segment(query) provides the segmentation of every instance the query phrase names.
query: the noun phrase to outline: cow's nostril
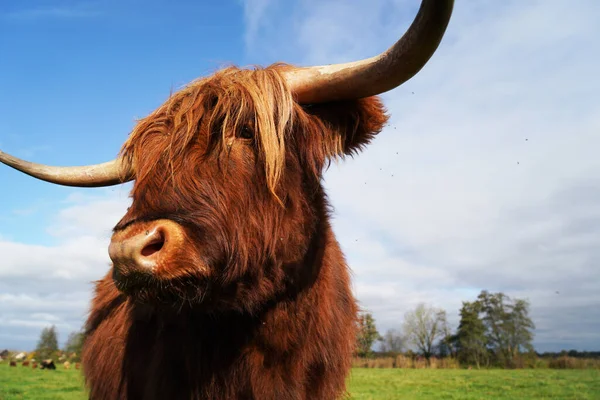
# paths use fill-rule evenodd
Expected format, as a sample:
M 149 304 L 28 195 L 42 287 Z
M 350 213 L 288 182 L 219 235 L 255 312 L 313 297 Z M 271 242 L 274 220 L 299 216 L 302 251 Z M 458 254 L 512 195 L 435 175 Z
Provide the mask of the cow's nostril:
M 143 247 L 141 251 L 141 255 L 144 257 L 149 257 L 160 251 L 163 247 L 165 243 L 164 236 L 161 234 L 158 235 L 160 236 L 154 239 Z
M 185 233 L 182 227 L 176 223 L 168 220 L 156 220 L 149 222 L 135 224 L 114 233 L 109 248 L 109 255 L 115 268 L 121 276 L 130 276 L 133 272 L 148 273 L 154 273 L 157 266 L 164 266 L 168 264 L 171 258 L 180 249 L 185 237 Z

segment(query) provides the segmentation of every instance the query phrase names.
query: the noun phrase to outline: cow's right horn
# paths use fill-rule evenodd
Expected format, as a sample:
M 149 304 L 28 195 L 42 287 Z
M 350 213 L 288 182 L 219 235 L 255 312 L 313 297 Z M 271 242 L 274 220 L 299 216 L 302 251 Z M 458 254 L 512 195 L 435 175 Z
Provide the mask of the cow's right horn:
M 23 160 L 0 151 L 0 162 L 5 164 L 21 172 L 41 180 L 60 185 L 78 187 L 99 187 L 116 185 L 133 180 L 135 176 L 134 169 L 130 163 L 121 157 L 105 163 L 85 166 L 65 167 L 48 166 Z

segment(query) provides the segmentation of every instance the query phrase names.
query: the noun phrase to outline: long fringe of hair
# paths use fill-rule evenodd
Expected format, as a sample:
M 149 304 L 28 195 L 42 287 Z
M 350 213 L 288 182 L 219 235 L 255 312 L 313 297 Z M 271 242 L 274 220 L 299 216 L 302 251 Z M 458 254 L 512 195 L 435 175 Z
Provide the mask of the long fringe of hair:
M 140 119 L 121 149 L 121 156 L 127 159 L 135 167 L 138 160 L 144 157 L 144 148 L 145 138 L 155 134 L 171 137 L 168 149 L 171 170 L 175 169 L 172 162 L 177 156 L 181 156 L 188 145 L 198 138 L 200 123 L 206 123 L 211 134 L 220 132 L 224 144 L 226 137 L 252 124 L 256 142 L 261 146 L 268 188 L 277 199 L 276 190 L 284 172 L 286 136 L 292 129 L 295 103 L 281 72 L 286 66 L 282 64 L 276 64 L 267 68 L 241 69 L 234 67 L 225 68 L 208 77 L 194 81 L 169 97 L 167 101 L 146 117 Z M 136 171 L 138 182 L 153 168 L 145 168 L 145 171 Z M 148 167 L 148 160 L 143 163 Z M 151 160 L 156 164 L 159 160 Z

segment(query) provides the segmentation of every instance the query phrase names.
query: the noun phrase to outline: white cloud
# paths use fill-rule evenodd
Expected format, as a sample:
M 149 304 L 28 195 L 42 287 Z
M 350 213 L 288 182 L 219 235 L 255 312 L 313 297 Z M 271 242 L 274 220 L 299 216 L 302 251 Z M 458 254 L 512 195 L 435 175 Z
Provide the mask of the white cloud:
M 600 161 L 596 154 L 600 144 L 600 106 L 596 100 L 600 85 L 595 72 L 600 66 L 600 46 L 595 39 L 600 33 L 595 20 L 600 4 L 591 0 L 568 4 L 562 1 L 498 2 L 458 2 L 446 36 L 430 63 L 412 80 L 383 97 L 392 116 L 390 125 L 362 155 L 333 167 L 326 175 L 328 192 L 336 209 L 335 228 L 354 271 L 356 294 L 364 307 L 373 311 L 382 329 L 399 327 L 405 311 L 423 300 L 447 309 L 455 323 L 461 301 L 475 298 L 480 289 L 498 290 L 531 300 L 533 317 L 538 324 L 536 343 L 544 349 L 565 346 L 596 348 L 600 343 L 600 333 L 599 313 L 588 310 L 600 307 L 600 273 L 596 267 L 600 258 L 600 209 L 598 205 Z M 303 1 L 289 7 L 296 11 L 287 15 L 263 14 L 263 18 L 278 22 L 254 42 L 254 56 L 288 60 L 305 65 L 347 61 L 371 56 L 387 48 L 405 31 L 416 12 L 417 1 L 362 1 Z
M 110 262 L 107 251 L 111 229 L 125 212 L 129 202 L 125 186 L 112 190 L 96 191 L 94 195 L 84 195 L 78 192 L 68 197 L 64 203 L 64 208 L 58 212 L 48 233 L 56 237 L 59 244 L 52 246 L 31 245 L 0 238 L 0 252 L 3 256 L 3 261 L 0 265 L 0 324 L 3 328 L 2 338 L 15 347 L 29 349 L 35 344 L 41 328 L 55 324 L 61 341 L 66 340 L 70 332 L 81 328 L 87 312 L 93 289 L 93 281 L 100 279 L 108 270 Z
M 242 0 L 244 12 L 244 18 L 246 26 L 245 33 L 245 42 L 247 47 L 253 47 L 260 30 L 267 21 L 264 17 L 268 9 L 274 5 L 273 0 Z

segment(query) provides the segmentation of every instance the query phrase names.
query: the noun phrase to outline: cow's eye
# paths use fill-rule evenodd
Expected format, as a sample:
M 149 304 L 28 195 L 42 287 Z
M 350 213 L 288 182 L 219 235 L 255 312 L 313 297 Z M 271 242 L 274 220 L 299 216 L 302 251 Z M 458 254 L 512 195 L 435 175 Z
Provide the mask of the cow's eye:
M 247 126 L 245 126 L 241 128 L 238 134 L 239 139 L 240 138 L 250 140 L 248 139 L 253 139 L 254 135 L 254 134 L 251 128 Z

